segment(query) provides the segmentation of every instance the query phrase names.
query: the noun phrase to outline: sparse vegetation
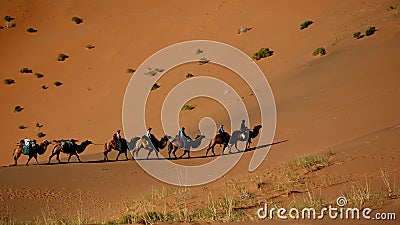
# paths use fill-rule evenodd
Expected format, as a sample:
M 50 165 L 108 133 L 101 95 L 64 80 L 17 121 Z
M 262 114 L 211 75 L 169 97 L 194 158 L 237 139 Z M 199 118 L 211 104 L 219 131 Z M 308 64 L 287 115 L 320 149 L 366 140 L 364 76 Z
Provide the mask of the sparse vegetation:
M 62 53 L 60 53 L 59 55 L 58 53 L 57 60 L 58 61 L 63 61 L 68 58 L 69 58 L 69 56 Z
M 313 25 L 313 21 L 309 20 L 308 20 L 304 22 L 300 25 L 300 30 L 302 30 L 309 27 L 312 23 Z
M 37 72 L 33 74 L 37 77 L 35 78 L 39 78 L 39 79 L 44 77 L 44 75 L 40 73 Z
M 189 73 L 186 75 L 186 78 L 190 78 L 194 76 L 193 74 Z
M 4 29 L 4 27 L 0 25 L 0 30 L 3 29 Z
M 262 48 L 260 49 L 259 50 L 259 51 L 253 54 L 253 59 L 257 60 L 261 60 L 260 59 L 268 57 L 273 55 L 273 51 L 269 50 L 269 48 Z
M 200 57 L 199 64 L 200 65 L 202 65 L 207 63 L 210 62 L 206 57 L 202 57 L 201 59 Z
M 37 31 L 37 30 L 31 27 L 29 28 L 28 28 L 25 30 L 29 33 L 36 33 Z
M 321 56 L 328 54 L 327 53 L 327 52 L 325 48 L 324 47 L 320 47 L 316 49 L 315 49 L 312 54 L 314 56 L 322 55 Z
M 46 134 L 42 132 L 40 132 L 37 134 L 38 138 L 42 138 L 46 136 Z
M 15 80 L 8 78 L 4 80 L 4 84 L 9 85 L 16 83 L 15 82 Z
M 7 15 L 7 16 L 4 17 L 4 19 L 6 22 L 10 22 L 14 20 L 16 18 L 12 18 L 12 17 Z
M 197 49 L 196 52 L 196 54 L 200 54 L 204 52 L 203 51 L 202 49 Z
M 161 88 L 159 87 L 161 86 L 156 83 L 154 83 L 151 89 L 151 90 L 155 90 L 159 88 Z
M 130 68 L 129 67 L 126 71 L 126 73 L 134 73 L 136 71 L 134 69 Z
M 34 72 L 30 69 L 26 67 L 20 69 L 20 73 L 30 73 Z
M 375 27 L 370 27 L 370 28 L 366 30 L 366 36 L 370 36 L 374 34 L 377 30 Z
M 41 86 L 42 90 L 44 90 L 48 89 L 48 86 L 44 85 Z
M 57 81 L 53 83 L 55 86 L 60 86 L 64 83 Z
M 24 125 L 21 125 L 17 127 L 20 129 L 24 129 L 28 128 Z
M 165 70 L 163 69 L 155 68 L 157 69 L 153 70 L 159 73 L 163 72 Z
M 78 17 L 74 16 L 73 18 L 72 16 L 72 21 L 76 23 L 77 24 L 81 24 L 83 21 L 84 20 Z
M 360 33 L 362 32 L 355 32 L 353 35 L 354 38 L 356 39 L 360 39 L 364 37 L 365 36 Z
M 143 74 L 150 76 L 154 76 L 158 73 L 160 73 L 164 71 L 164 69 L 157 68 L 153 70 L 150 68 L 148 68 L 148 71 Z
M 390 6 L 386 9 L 389 11 L 395 10 L 397 8 L 394 6 Z
M 88 46 L 87 44 L 85 48 L 88 50 L 95 48 L 95 46 L 90 44 Z
M 24 108 L 18 105 L 19 106 L 15 106 L 14 108 L 14 112 L 21 112 Z
M 190 111 L 194 109 L 195 109 L 196 106 L 194 105 L 184 105 L 181 110 L 182 111 L 187 111 L 185 110 Z

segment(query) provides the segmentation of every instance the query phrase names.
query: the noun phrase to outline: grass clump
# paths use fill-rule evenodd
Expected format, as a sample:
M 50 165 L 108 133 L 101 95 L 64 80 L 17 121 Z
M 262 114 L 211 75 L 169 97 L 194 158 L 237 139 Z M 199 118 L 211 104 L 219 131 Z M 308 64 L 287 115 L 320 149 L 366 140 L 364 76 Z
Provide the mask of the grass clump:
M 95 46 L 90 44 L 88 45 L 87 45 L 84 47 L 88 50 L 95 48 Z
M 26 67 L 20 69 L 20 73 L 30 73 L 34 72 L 30 69 Z
M 159 88 L 161 88 L 159 87 L 161 86 L 156 83 L 154 83 L 151 89 L 151 90 L 155 90 Z
M 194 76 L 193 74 L 189 73 L 186 75 L 186 78 L 190 78 Z
M 16 18 L 12 18 L 12 17 L 7 15 L 7 16 L 4 17 L 4 19 L 6 22 L 10 22 L 14 20 Z
M 28 28 L 25 30 L 29 33 L 36 33 L 37 31 L 37 30 L 31 27 L 29 28 Z
M 196 54 L 200 54 L 204 52 L 203 51 L 202 49 L 197 49 L 196 52 Z
M 353 35 L 354 38 L 356 39 L 360 39 L 364 37 L 365 36 L 360 33 L 362 32 L 355 32 Z
M 312 54 L 314 56 L 322 55 L 321 56 L 328 54 L 327 53 L 327 52 L 325 48 L 324 47 L 320 47 L 316 49 L 315 49 Z
M 40 132 L 37 134 L 38 138 L 41 138 L 46 136 L 46 134 L 42 132 Z
M 184 105 L 181 109 L 181 111 L 187 111 L 185 110 L 190 111 L 194 109 L 195 109 L 196 106 L 194 105 Z
M 28 128 L 24 125 L 21 125 L 17 127 L 20 129 L 24 129 Z
M 57 81 L 53 83 L 56 87 L 57 85 L 57 87 L 62 85 L 64 83 Z
M 199 63 L 199 65 L 202 65 L 207 63 L 211 61 L 209 60 L 205 57 L 201 57 L 203 58 L 200 58 Z
M 18 105 L 14 107 L 14 112 L 21 112 L 24 108 Z
M 74 16 L 73 18 L 72 16 L 72 21 L 76 23 L 77 24 L 81 24 L 83 21 L 84 20 L 78 17 Z
M 370 28 L 366 30 L 366 36 L 370 36 L 374 34 L 377 30 L 375 27 L 370 27 Z
M 390 6 L 386 9 L 389 11 L 391 11 L 396 9 L 396 7 L 391 5 L 392 6 Z
M 313 21 L 309 20 L 308 20 L 304 22 L 300 25 L 300 30 L 302 30 L 309 27 L 312 23 L 313 25 Z
M 134 69 L 130 68 L 129 67 L 126 71 L 126 73 L 134 73 L 136 71 Z
M 253 59 L 257 60 L 261 60 L 260 59 L 268 57 L 273 55 L 273 51 L 269 50 L 269 48 L 260 48 L 259 51 L 253 54 Z
M 42 90 L 44 90 L 48 89 L 48 86 L 44 85 L 41 86 Z
M 40 73 L 37 72 L 33 74 L 37 77 L 35 78 L 39 78 L 39 79 L 44 77 L 44 75 Z
M 4 84 L 9 85 L 16 83 L 15 82 L 15 80 L 8 78 L 4 80 Z
M 57 60 L 58 61 L 65 61 L 65 59 L 69 58 L 69 56 L 62 53 L 60 53 L 59 55 L 58 53 Z
M 164 71 L 164 69 L 157 68 L 153 70 L 154 69 L 148 68 L 148 71 L 143 74 L 150 76 L 154 76 L 158 74 L 156 73 L 160 73 Z

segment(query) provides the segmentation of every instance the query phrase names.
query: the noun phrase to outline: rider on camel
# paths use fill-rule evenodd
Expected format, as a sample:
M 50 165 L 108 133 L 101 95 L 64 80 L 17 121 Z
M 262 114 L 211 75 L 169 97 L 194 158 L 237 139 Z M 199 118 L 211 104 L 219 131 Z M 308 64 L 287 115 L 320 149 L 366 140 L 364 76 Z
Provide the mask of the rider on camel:
M 114 134 L 112 139 L 116 145 L 116 149 L 120 150 L 121 148 L 121 140 L 122 138 L 120 134 L 121 130 L 117 130 Z

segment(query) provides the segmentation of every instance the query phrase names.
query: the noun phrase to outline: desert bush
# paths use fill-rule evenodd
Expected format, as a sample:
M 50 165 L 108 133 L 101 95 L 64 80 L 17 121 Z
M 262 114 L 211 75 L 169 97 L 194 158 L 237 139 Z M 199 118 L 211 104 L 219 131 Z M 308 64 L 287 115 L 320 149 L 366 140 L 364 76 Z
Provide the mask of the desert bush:
M 24 129 L 28 128 L 24 125 L 21 125 L 17 127 L 20 129 Z
M 354 38 L 356 39 L 360 39 L 364 37 L 365 36 L 360 33 L 362 32 L 355 32 L 353 35 Z
M 21 112 L 24 108 L 18 105 L 14 107 L 14 112 Z
M 397 8 L 394 6 L 390 6 L 386 9 L 389 11 L 395 10 Z
M 377 30 L 375 27 L 370 27 L 370 28 L 366 30 L 366 36 L 370 36 L 374 34 Z
M 3 29 L 5 28 L 2 26 L 0 26 L 0 30 Z
M 78 17 L 74 16 L 73 18 L 72 16 L 72 21 L 76 23 L 77 24 L 81 24 L 83 21 L 84 20 Z
M 41 138 L 46 136 L 46 134 L 42 132 L 40 132 L 37 134 L 38 138 Z
M 154 83 L 151 89 L 151 90 L 155 90 L 159 88 L 160 88 L 160 84 L 159 86 L 156 82 L 155 85 Z
M 95 48 L 95 46 L 90 44 L 85 47 L 88 51 L 89 50 Z
M 37 72 L 33 74 L 37 77 L 35 78 L 42 78 L 45 76 L 42 74 Z
M 196 54 L 200 54 L 204 52 L 203 51 L 202 49 L 197 49 L 196 52 Z
M 322 56 L 327 54 L 327 52 L 325 48 L 324 47 L 320 47 L 320 48 L 315 49 L 312 54 L 314 56 L 320 55 Z
M 61 86 L 62 84 L 62 82 L 57 81 L 53 83 L 55 84 L 53 85 L 57 86 Z
M 202 57 L 201 59 L 200 57 L 199 64 L 200 65 L 202 65 L 208 63 L 209 61 L 206 57 Z
M 257 60 L 261 60 L 260 59 L 268 57 L 273 55 L 273 51 L 269 50 L 269 48 L 262 48 L 260 49 L 259 50 L 259 51 L 253 54 L 253 59 Z
M 313 21 L 308 20 L 304 22 L 300 25 L 300 30 L 302 30 L 309 27 L 312 23 L 313 25 Z
M 61 53 L 59 55 L 58 53 L 57 61 L 63 61 L 68 58 L 69 58 L 69 56 Z
M 7 15 L 7 16 L 4 17 L 4 19 L 6 22 L 10 22 L 16 18 L 13 18 Z
M 44 85 L 43 85 L 40 87 L 44 90 L 48 89 L 48 86 Z
M 194 105 L 184 105 L 181 109 L 181 111 L 186 111 L 186 110 L 190 111 L 194 109 L 196 106 Z
M 15 83 L 15 80 L 8 78 L 4 80 L 4 82 L 6 85 L 10 85 Z
M 130 68 L 129 67 L 126 71 L 126 73 L 134 73 L 136 71 L 134 69 Z
M 193 74 L 189 73 L 186 75 L 186 78 L 190 78 L 194 76 Z
M 29 28 L 28 28 L 25 30 L 29 33 L 36 33 L 37 31 L 37 30 L 31 27 Z
M 32 70 L 26 67 L 20 69 L 20 73 L 32 73 Z

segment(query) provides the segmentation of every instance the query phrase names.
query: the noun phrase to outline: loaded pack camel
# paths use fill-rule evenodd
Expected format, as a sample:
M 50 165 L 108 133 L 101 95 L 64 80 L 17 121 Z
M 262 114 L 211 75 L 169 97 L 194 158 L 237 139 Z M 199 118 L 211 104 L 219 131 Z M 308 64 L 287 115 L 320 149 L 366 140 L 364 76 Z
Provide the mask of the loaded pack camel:
M 37 155 L 41 155 L 45 153 L 47 149 L 48 145 L 49 145 L 52 143 L 46 140 L 39 144 L 36 144 L 30 151 L 28 155 L 28 159 L 26 165 L 28 165 L 30 160 L 33 158 L 35 158 L 37 164 L 39 165 L 37 158 Z M 17 145 L 13 152 L 13 156 L 12 154 L 15 164 L 13 165 L 17 165 L 17 162 L 24 150 L 24 140 L 21 140 Z
M 246 141 L 245 150 L 249 149 L 250 148 L 251 140 L 258 136 L 259 132 L 262 127 L 261 125 L 255 125 L 252 130 L 246 129 L 248 130 L 237 130 L 233 132 L 228 145 L 229 153 L 233 153 L 231 151 L 232 146 L 235 146 L 236 150 L 239 151 L 240 151 L 237 147 L 237 142 L 239 141 L 244 142 L 242 141 Z
M 210 149 L 211 149 L 214 156 L 216 155 L 214 151 L 214 148 L 216 144 L 224 145 L 223 146 L 223 151 L 222 151 L 223 153 L 225 149 L 228 145 L 230 139 L 230 135 L 226 132 L 222 133 L 218 133 L 210 143 L 209 146 L 206 151 L 206 156 L 207 156 Z
M 184 152 L 179 158 L 182 158 L 184 155 L 188 154 L 189 159 L 190 157 L 190 148 L 196 148 L 200 146 L 202 139 L 206 138 L 205 137 L 204 135 L 197 135 L 195 139 L 194 140 L 190 139 L 189 139 L 187 144 L 184 146 L 182 145 L 179 137 L 177 135 L 168 145 L 168 154 L 170 159 L 171 157 L 171 153 L 173 153 L 174 157 L 177 158 L 176 153 L 176 151 L 179 149 L 177 148 L 181 148 L 185 151 Z
M 128 148 L 128 144 L 125 138 L 122 138 L 120 141 L 121 146 L 119 147 L 121 148 L 117 148 L 117 142 L 113 140 L 111 140 L 104 144 L 104 152 L 103 150 L 104 157 L 104 161 L 109 161 L 108 157 L 108 153 L 114 150 L 118 151 L 118 156 L 117 154 L 116 161 L 117 161 L 120 155 L 124 153 L 127 160 L 128 158 L 127 154 Z
M 66 140 L 54 140 L 53 142 L 56 144 L 53 149 L 52 152 L 52 154 L 50 155 L 48 163 L 50 163 L 51 160 L 54 155 L 60 164 L 61 162 L 59 156 L 61 152 L 67 154 L 69 154 L 68 161 L 69 162 L 72 155 L 75 155 L 78 159 L 80 163 L 81 161 L 78 154 L 82 153 L 86 148 L 88 146 L 91 144 L 93 144 L 92 142 L 88 140 L 84 141 L 80 144 L 79 145 L 75 143 L 77 141 L 73 139 L 71 144 L 65 144 L 63 147 L 62 142 Z
M 147 159 L 148 159 L 150 154 L 155 150 L 155 152 L 158 159 L 159 157 L 158 152 L 159 154 L 159 149 L 164 149 L 166 146 L 168 142 L 168 136 L 166 135 L 159 140 L 152 134 L 151 135 L 150 141 L 149 138 L 147 136 L 143 136 L 138 140 L 137 140 L 134 148 L 131 153 L 132 154 L 132 158 L 136 153 L 136 158 L 138 158 L 138 154 L 139 152 L 142 148 L 146 150 L 148 150 Z

